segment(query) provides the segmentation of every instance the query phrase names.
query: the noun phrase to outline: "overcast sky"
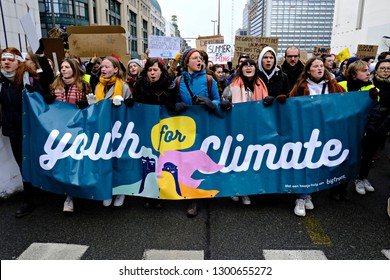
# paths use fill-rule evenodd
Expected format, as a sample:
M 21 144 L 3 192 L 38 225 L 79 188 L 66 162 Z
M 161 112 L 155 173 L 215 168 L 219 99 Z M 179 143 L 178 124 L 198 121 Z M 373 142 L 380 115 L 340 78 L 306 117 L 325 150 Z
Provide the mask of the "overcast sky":
M 176 15 L 179 29 L 183 38 L 195 38 L 199 36 L 209 36 L 214 35 L 214 24 L 211 20 L 218 20 L 218 0 L 158 0 L 162 11 L 162 14 L 167 21 L 171 21 L 171 16 Z M 242 13 L 247 0 L 220 0 L 220 32 L 225 38 L 225 43 L 233 43 L 235 31 L 239 28 L 242 28 Z M 217 33 L 217 23 L 215 23 L 215 33 Z M 191 42 L 193 48 L 195 44 Z

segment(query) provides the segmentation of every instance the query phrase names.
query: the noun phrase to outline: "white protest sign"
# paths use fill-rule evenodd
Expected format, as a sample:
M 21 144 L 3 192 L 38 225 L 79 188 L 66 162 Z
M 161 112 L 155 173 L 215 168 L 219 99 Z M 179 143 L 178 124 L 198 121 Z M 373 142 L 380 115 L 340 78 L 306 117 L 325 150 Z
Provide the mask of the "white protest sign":
M 35 28 L 35 24 L 32 15 L 29 13 L 25 14 L 20 20 L 22 26 L 24 30 L 31 47 L 33 53 L 34 53 L 38 50 L 39 46 L 39 40 L 37 32 Z
M 148 41 L 149 57 L 175 58 L 173 57 L 180 52 L 180 38 L 178 37 L 156 36 L 149 36 Z
M 207 47 L 207 52 L 209 59 L 209 61 L 211 61 L 215 64 L 226 64 L 231 61 L 232 51 L 232 46 L 228 44 L 208 44 Z

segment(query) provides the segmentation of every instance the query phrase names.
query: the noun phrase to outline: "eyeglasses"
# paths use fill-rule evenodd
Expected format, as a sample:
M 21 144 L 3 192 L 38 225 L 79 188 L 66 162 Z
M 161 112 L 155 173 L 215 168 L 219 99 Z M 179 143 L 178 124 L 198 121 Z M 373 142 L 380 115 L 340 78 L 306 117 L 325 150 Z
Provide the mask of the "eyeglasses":
M 255 68 L 255 65 L 244 65 L 242 68 L 244 69 L 249 68 Z
M 390 72 L 390 67 L 379 67 L 378 70 L 386 72 Z
M 297 58 L 300 56 L 296 55 L 286 55 L 287 58 Z

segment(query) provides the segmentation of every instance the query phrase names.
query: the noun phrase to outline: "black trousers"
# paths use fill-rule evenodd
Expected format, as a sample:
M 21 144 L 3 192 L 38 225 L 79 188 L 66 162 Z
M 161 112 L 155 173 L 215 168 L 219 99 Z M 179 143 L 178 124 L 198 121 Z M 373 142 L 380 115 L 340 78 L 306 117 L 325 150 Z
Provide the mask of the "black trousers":
M 370 170 L 372 166 L 372 161 L 380 145 L 381 141 L 384 141 L 379 137 L 374 134 L 366 134 L 363 140 L 363 145 L 362 156 L 359 175 L 358 179 L 362 180 L 367 178 Z

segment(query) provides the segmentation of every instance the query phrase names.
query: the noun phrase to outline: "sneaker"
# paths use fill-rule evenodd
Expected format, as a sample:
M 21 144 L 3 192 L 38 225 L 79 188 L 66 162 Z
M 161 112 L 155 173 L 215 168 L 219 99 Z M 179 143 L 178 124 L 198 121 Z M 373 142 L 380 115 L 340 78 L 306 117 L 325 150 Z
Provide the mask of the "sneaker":
M 71 196 L 67 196 L 65 201 L 64 204 L 63 208 L 63 212 L 71 213 L 74 212 L 74 207 L 73 198 Z
M 313 210 L 314 209 L 314 205 L 311 200 L 311 196 L 310 195 L 306 197 L 304 201 L 305 201 L 305 209 L 309 210 Z
M 242 202 L 242 204 L 246 205 L 250 205 L 251 203 L 251 201 L 249 197 L 247 196 L 243 196 L 242 198 L 241 196 Z
M 112 199 L 106 199 L 108 200 L 103 200 L 103 206 L 107 207 L 111 205 L 112 201 Z
M 236 202 L 240 201 L 239 200 L 239 197 L 237 196 L 231 196 L 231 199 Z
M 370 192 L 374 192 L 375 190 L 368 180 L 366 179 L 363 180 L 364 184 L 365 191 Z
M 306 215 L 305 206 L 305 200 L 303 199 L 296 199 L 296 205 L 294 209 L 294 213 L 298 216 L 304 216 Z
M 355 182 L 355 189 L 358 194 L 364 195 L 366 194 L 364 181 L 362 180 L 356 179 Z
M 119 207 L 123 205 L 125 199 L 125 195 L 120 195 L 116 196 L 116 198 L 114 202 L 114 206 L 117 207 Z

